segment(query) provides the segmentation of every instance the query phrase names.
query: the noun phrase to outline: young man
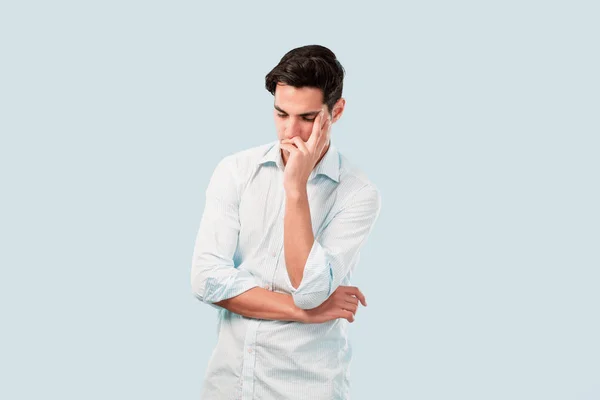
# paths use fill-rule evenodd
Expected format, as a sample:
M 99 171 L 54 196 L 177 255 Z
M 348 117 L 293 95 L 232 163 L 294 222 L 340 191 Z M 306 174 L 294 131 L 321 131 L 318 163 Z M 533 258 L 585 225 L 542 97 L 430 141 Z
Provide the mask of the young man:
M 359 259 L 359 252 L 380 213 L 380 196 L 376 187 L 335 148 L 330 139 L 331 126 L 342 116 L 345 104 L 342 94 L 344 71 L 333 52 L 323 46 L 311 45 L 290 50 L 266 77 L 266 87 L 274 96 L 274 115 L 278 140 L 224 157 L 214 171 L 206 191 L 206 203 L 195 244 L 191 272 L 192 291 L 198 299 L 218 309 L 218 341 L 210 359 L 201 398 L 207 400 L 290 400 L 299 399 L 328 400 L 349 398 L 349 366 L 352 351 L 347 335 L 349 323 L 353 322 L 359 303 L 366 307 L 366 299 L 359 289 L 349 285 L 352 272 Z

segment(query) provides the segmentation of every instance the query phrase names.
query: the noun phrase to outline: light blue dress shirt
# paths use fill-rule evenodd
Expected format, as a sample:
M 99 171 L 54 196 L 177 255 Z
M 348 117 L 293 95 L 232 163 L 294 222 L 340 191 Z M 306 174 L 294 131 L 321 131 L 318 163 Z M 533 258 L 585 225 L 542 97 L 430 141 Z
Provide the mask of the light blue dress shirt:
M 378 189 L 331 144 L 326 154 L 313 170 L 307 183 L 309 206 L 315 240 L 306 263 L 302 281 L 296 289 L 292 286 L 286 269 L 283 243 L 285 204 L 283 181 L 284 168 L 279 143 L 275 141 L 224 157 L 215 168 L 207 189 L 205 207 L 195 242 L 191 271 L 192 293 L 201 301 L 218 309 L 217 344 L 211 356 L 202 389 L 202 400 L 291 400 L 300 399 L 323 400 L 350 399 L 349 368 L 352 350 L 348 337 L 349 322 L 342 318 L 318 324 L 248 318 L 231 312 L 212 303 L 236 296 L 254 287 L 290 294 L 298 308 L 309 309 L 319 306 L 341 285 L 349 286 L 352 273 L 359 260 L 360 250 L 379 215 L 381 200 Z

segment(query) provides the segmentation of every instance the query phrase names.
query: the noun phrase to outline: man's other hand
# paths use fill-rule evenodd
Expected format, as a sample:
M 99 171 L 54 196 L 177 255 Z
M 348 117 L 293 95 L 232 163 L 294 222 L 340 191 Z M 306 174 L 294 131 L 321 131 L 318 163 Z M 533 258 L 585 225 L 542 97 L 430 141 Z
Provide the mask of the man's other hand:
M 365 297 L 361 291 L 357 287 L 351 286 L 339 286 L 329 298 L 319 306 L 315 308 L 307 310 L 303 310 L 303 317 L 302 322 L 307 323 L 323 323 L 334 319 L 341 318 L 347 319 L 350 323 L 354 322 L 356 313 L 360 302 L 363 306 L 367 305 Z

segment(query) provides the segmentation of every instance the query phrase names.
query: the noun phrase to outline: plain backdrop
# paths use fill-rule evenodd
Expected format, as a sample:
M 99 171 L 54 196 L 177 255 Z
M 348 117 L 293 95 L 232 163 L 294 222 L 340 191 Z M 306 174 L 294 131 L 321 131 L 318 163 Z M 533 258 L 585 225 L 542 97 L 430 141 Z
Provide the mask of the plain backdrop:
M 360 309 L 350 332 L 354 350 L 351 373 L 352 399 L 461 400 L 600 400 L 600 152 L 599 5 L 592 1 L 551 1 L 289 2 L 107 1 L 5 1 L 0 6 L 1 335 L 0 346 L 0 399 L 197 399 L 216 338 L 216 310 L 193 298 L 189 281 L 193 245 L 204 205 L 204 191 L 216 163 L 225 155 L 277 139 L 272 116 L 273 97 L 264 88 L 264 77 L 289 49 L 308 44 L 323 44 L 334 51 L 347 71 L 344 90 L 347 106 L 342 119 L 332 127 L 333 143 L 381 189 L 383 211 L 363 251 L 352 282 L 365 293 L 369 306 Z

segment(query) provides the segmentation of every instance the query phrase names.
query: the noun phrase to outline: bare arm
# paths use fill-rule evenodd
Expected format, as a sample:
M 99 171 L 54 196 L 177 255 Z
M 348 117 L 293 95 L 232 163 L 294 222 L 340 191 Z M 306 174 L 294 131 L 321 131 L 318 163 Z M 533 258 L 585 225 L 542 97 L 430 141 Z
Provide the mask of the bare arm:
M 284 245 L 287 274 L 286 278 L 288 287 L 296 306 L 306 310 L 317 308 L 324 303 L 349 275 L 357 264 L 360 250 L 371 230 L 379 214 L 381 200 L 377 188 L 368 182 L 347 197 L 341 209 L 335 211 L 325 228 L 314 238 L 311 223 L 311 211 L 309 205 L 307 191 L 307 182 L 325 149 L 331 119 L 321 127 L 321 115 L 315 119 L 312 133 L 306 143 L 298 136 L 280 141 L 280 146 L 284 154 L 289 154 L 284 171 L 284 187 L 286 194 L 286 205 L 284 221 Z
M 299 137 L 283 140 L 279 146 L 290 154 L 285 164 L 284 181 L 284 187 L 286 194 L 286 205 L 284 221 L 284 245 L 286 266 L 290 282 L 293 288 L 297 289 L 302 282 L 305 265 L 314 242 L 310 210 L 307 192 L 307 182 L 312 171 L 324 154 L 329 140 L 329 132 L 331 125 L 331 117 L 327 117 L 324 125 L 323 122 L 325 112 L 324 108 L 315 119 L 313 125 L 313 129 L 307 143 Z
M 366 306 L 366 299 L 358 288 L 349 286 L 340 286 L 321 306 L 307 310 L 295 306 L 292 296 L 287 294 L 272 292 L 268 290 L 256 287 L 234 297 L 214 303 L 232 312 L 246 317 L 259 319 L 289 321 L 307 323 L 321 323 L 340 318 L 346 319 L 350 322 L 354 322 L 359 302 Z
M 255 287 L 237 296 L 213 303 L 235 313 L 246 317 L 259 319 L 289 321 L 302 322 L 309 322 L 305 320 L 306 314 L 303 310 L 295 306 L 292 296 L 286 294 L 273 292 L 259 287 Z
M 304 272 L 305 265 L 314 241 L 308 197 L 306 189 L 295 192 L 288 192 L 287 197 L 284 220 L 284 247 L 285 261 L 288 274 L 291 283 L 294 288 L 298 288 L 302 280 Z

